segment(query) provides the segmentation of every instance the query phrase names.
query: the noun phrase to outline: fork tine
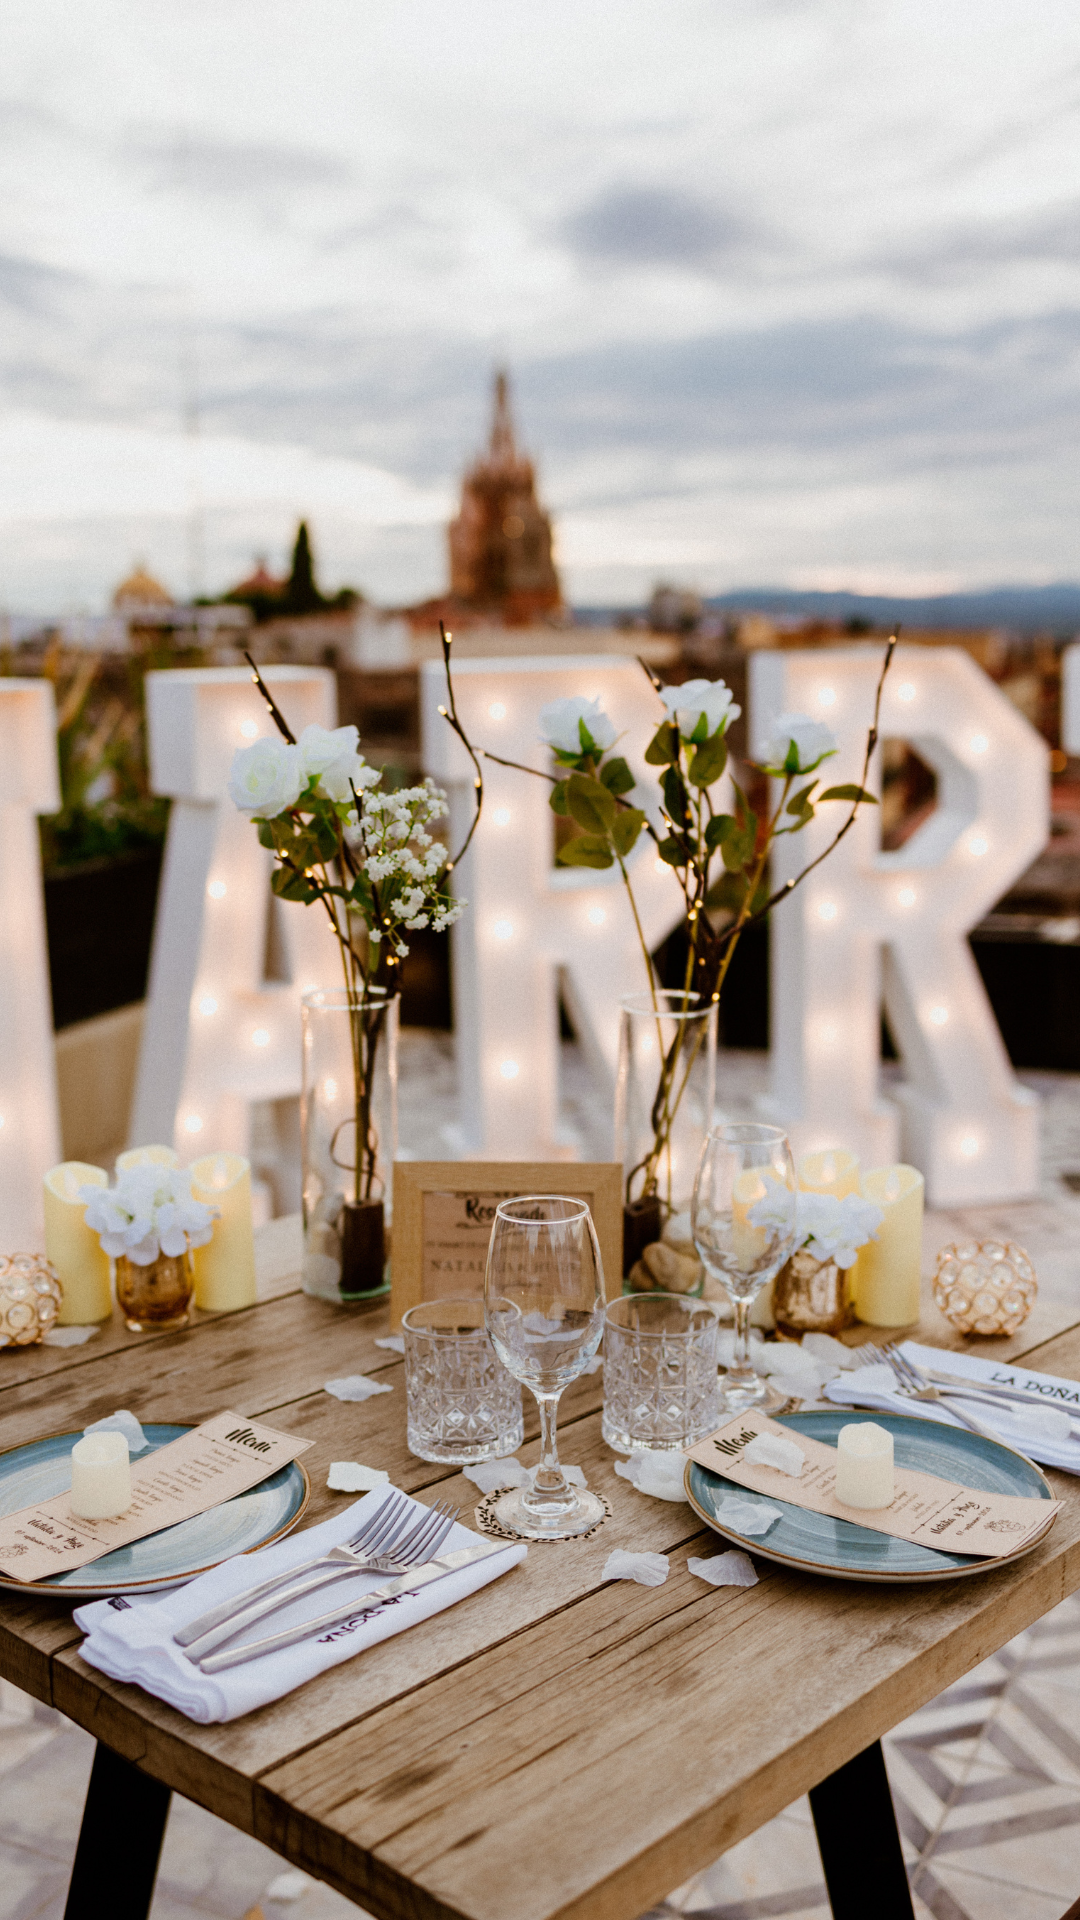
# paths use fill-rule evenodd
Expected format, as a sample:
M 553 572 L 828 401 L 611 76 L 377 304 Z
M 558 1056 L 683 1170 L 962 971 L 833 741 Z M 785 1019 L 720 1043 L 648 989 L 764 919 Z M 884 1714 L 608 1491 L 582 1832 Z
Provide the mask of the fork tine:
M 420 1516 L 414 1520 L 408 1531 L 404 1531 L 394 1540 L 393 1551 L 397 1557 L 408 1560 L 424 1542 L 431 1525 L 431 1516 L 434 1509 L 421 1509 Z
M 391 1532 L 406 1506 L 406 1497 L 395 1491 L 389 1500 L 383 1502 L 356 1535 L 348 1541 L 349 1548 L 374 1550 L 376 1544 L 384 1539 Z
M 432 1556 L 434 1542 L 438 1539 L 444 1538 L 453 1523 L 453 1514 L 447 1520 L 446 1503 L 440 1501 L 438 1505 L 428 1510 L 424 1523 L 410 1543 L 409 1557 L 417 1563 L 424 1559 Z

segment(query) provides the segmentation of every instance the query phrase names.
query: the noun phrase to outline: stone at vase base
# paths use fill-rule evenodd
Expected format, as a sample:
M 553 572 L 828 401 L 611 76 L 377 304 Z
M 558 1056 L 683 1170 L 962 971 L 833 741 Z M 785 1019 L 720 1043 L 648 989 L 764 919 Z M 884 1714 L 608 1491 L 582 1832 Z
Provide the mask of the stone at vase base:
M 773 1287 L 772 1310 L 777 1330 L 797 1338 L 810 1331 L 836 1335 L 853 1322 L 854 1317 L 849 1288 L 848 1273 L 833 1261 L 819 1262 L 804 1249 L 795 1253 L 776 1277 Z

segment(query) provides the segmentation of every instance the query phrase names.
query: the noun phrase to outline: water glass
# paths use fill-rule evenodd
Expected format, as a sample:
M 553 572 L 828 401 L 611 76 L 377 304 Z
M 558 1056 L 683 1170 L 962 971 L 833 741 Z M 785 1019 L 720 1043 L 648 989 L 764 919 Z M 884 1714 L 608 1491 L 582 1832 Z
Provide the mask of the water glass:
M 719 1425 L 716 1309 L 708 1303 L 678 1295 L 654 1293 L 619 1298 L 608 1304 L 605 1318 L 603 1438 L 612 1449 L 623 1452 L 644 1449 L 658 1452 L 684 1450 Z
M 604 1322 L 604 1281 L 600 1250 L 589 1207 L 584 1201 L 560 1196 L 533 1196 L 499 1203 L 489 1244 L 485 1281 L 485 1317 L 493 1345 L 504 1365 L 537 1399 L 541 1424 L 541 1459 L 531 1486 L 503 1493 L 492 1513 L 505 1528 L 528 1539 L 566 1539 L 587 1531 L 605 1517 L 605 1507 L 597 1496 L 568 1482 L 559 1463 L 556 1442 L 557 1403 L 565 1387 L 584 1370 L 600 1345 Z
M 735 1314 L 734 1354 L 720 1395 L 722 1412 L 736 1413 L 754 1405 L 768 1411 L 784 1398 L 765 1385 L 749 1363 L 749 1319 L 752 1302 L 786 1262 L 795 1247 L 797 1184 L 788 1136 L 781 1129 L 759 1123 L 726 1124 L 710 1130 L 701 1152 L 691 1210 L 692 1236 L 707 1273 L 720 1280 L 733 1303 Z
M 521 1387 L 499 1362 L 485 1329 L 483 1299 L 447 1297 L 410 1308 L 402 1319 L 407 1401 L 407 1443 L 410 1453 L 424 1460 L 464 1465 L 511 1455 L 523 1444 L 524 1431 Z

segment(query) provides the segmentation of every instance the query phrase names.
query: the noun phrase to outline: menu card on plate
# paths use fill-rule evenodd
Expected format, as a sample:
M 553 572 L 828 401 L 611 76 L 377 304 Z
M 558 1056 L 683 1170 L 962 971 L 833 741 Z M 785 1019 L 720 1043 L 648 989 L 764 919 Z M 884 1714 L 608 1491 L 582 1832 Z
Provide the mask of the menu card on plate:
M 851 1521 L 864 1527 L 939 1550 L 988 1558 L 1011 1554 L 1044 1530 L 1063 1503 L 970 1489 L 927 1473 L 895 1467 L 893 1502 L 884 1509 L 855 1508 L 841 1503 L 835 1496 L 836 1450 L 749 1409 L 688 1450 L 688 1457 L 744 1487 L 811 1511 Z M 744 1451 L 758 1434 L 768 1434 L 796 1444 L 806 1455 L 798 1477 L 774 1467 L 745 1462 Z
M 85 1565 L 106 1553 L 211 1509 L 274 1474 L 315 1444 L 227 1411 L 131 1464 L 133 1504 L 121 1517 L 89 1521 L 72 1515 L 69 1491 L 0 1519 L 0 1571 L 11 1578 L 31 1582 Z

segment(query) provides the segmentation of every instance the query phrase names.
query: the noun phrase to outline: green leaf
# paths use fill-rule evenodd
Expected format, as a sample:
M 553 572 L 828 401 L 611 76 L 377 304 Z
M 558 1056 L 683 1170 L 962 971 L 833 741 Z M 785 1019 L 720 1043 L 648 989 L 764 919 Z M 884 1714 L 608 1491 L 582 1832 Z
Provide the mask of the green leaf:
M 682 841 L 673 837 L 669 837 L 659 843 L 658 851 L 661 859 L 669 865 L 675 868 L 680 868 L 686 866 L 689 860 L 688 850 Z
M 557 782 L 552 788 L 549 798 L 549 806 L 554 813 L 565 818 L 567 814 L 567 780 Z
M 580 834 L 561 849 L 557 857 L 557 864 L 564 866 L 582 866 L 599 869 L 610 868 L 614 863 L 614 858 L 606 839 L 598 835 Z
M 706 846 L 710 853 L 715 851 L 736 829 L 736 822 L 733 816 L 728 814 L 714 815 L 707 823 L 705 836 Z
M 612 829 L 612 840 L 619 855 L 625 858 L 635 845 L 644 825 L 646 816 L 641 809 L 628 808 L 619 812 Z
M 579 773 L 573 773 L 567 783 L 567 808 L 574 821 L 589 834 L 607 835 L 614 823 L 616 808 L 614 798 L 600 781 Z
M 700 789 L 710 786 L 721 776 L 727 766 L 728 752 L 727 743 L 722 730 L 719 730 L 697 748 L 690 762 L 687 776 L 691 783 Z
M 347 896 L 366 917 L 374 913 L 374 901 L 372 885 L 369 877 L 362 872 L 356 879 Z
M 786 813 L 792 816 L 801 814 L 812 815 L 813 809 L 809 807 L 809 797 L 817 783 L 815 779 L 797 793 L 787 802 Z
M 311 885 L 305 875 L 286 867 L 277 867 L 273 873 L 271 883 L 273 893 L 282 899 L 309 904 L 319 897 L 319 889 Z
M 830 788 L 818 796 L 820 801 L 831 800 L 859 801 L 871 804 L 879 804 L 876 796 L 856 784 L 847 784 Z
M 257 822 L 258 839 L 260 844 L 264 847 L 272 850 L 275 845 L 275 839 L 271 822 L 261 819 Z
M 680 744 L 677 730 L 671 720 L 665 720 L 658 728 L 645 753 L 645 761 L 651 765 L 671 765 L 679 760 Z
M 630 791 L 636 783 L 634 776 L 624 758 L 618 756 L 604 764 L 600 770 L 600 779 L 609 792 L 616 796 L 620 796 Z
M 663 777 L 662 785 L 667 813 L 673 824 L 679 828 L 685 827 L 689 817 L 689 799 L 683 779 L 676 767 L 670 766 Z

